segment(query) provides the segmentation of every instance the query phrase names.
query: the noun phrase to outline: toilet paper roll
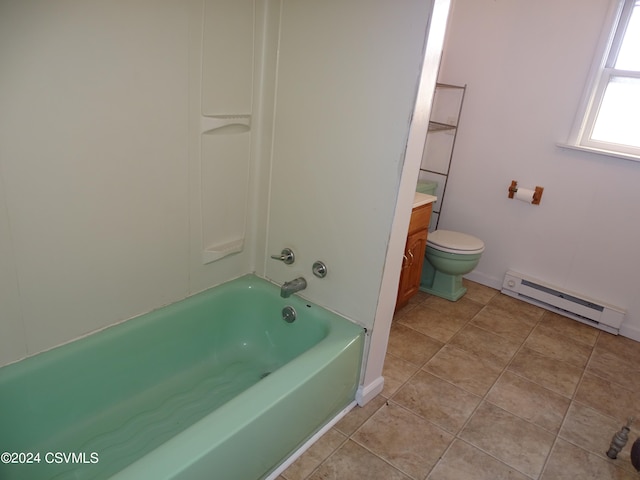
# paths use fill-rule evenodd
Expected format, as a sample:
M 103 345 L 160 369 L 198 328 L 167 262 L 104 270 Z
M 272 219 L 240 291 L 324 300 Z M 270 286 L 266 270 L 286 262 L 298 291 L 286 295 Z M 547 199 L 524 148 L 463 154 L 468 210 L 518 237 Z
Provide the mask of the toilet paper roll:
M 535 192 L 534 190 L 522 188 L 518 188 L 517 192 L 515 194 L 515 198 L 522 201 L 529 203 L 532 203 L 534 194 Z

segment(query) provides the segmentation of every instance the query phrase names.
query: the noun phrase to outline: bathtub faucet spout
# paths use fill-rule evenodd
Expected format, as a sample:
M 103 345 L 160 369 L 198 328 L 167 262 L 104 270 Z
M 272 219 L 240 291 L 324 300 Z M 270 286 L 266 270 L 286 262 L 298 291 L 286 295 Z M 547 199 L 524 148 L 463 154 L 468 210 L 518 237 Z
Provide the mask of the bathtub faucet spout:
M 293 294 L 300 291 L 305 289 L 308 286 L 306 281 L 303 277 L 299 277 L 291 281 L 287 282 L 282 285 L 280 294 L 282 298 L 288 298 Z

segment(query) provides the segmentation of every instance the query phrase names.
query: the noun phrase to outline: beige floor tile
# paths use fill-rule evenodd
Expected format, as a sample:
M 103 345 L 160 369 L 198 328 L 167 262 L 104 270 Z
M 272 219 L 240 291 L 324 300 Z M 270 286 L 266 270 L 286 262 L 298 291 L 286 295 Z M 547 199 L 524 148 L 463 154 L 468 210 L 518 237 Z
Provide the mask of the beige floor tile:
M 548 454 L 554 442 L 555 436 L 547 431 L 489 403 L 483 402 L 466 425 L 460 434 L 461 438 L 532 478 L 537 478 L 543 467 Z
M 352 439 L 413 478 L 423 480 L 453 439 L 452 435 L 392 402 L 388 406 L 384 406 L 380 409 L 353 435 Z
M 309 478 L 311 480 L 344 480 L 357 479 L 380 480 L 405 480 L 410 478 L 361 446 L 349 439 L 315 471 Z
M 392 354 L 407 361 L 415 364 L 421 366 L 428 360 L 441 348 L 443 344 L 404 325 L 396 323 L 392 325 L 389 338 L 387 351 Z
M 292 464 L 282 473 L 282 476 L 288 480 L 304 480 L 310 474 L 339 447 L 347 440 L 347 436 L 339 432 L 335 429 L 330 429 Z
M 583 374 L 583 369 L 565 362 L 561 362 L 530 349 L 523 347 L 517 354 L 507 369 L 544 387 L 570 398 L 574 393 Z
M 596 346 L 591 357 L 587 367 L 587 371 L 623 386 L 640 394 L 640 361 L 635 361 L 633 356 L 627 357 L 624 353 L 624 348 L 619 351 L 614 351 Z
M 617 384 L 586 372 L 576 392 L 575 400 L 594 409 L 599 412 L 617 419 L 621 423 L 625 423 L 628 417 L 640 418 L 640 404 L 636 393 Z
M 457 316 L 460 320 L 469 320 L 475 316 L 483 307 L 483 305 L 470 299 L 465 296 L 454 302 L 435 296 L 430 296 L 421 304 L 427 305 L 443 313 Z
M 554 433 L 558 432 L 570 403 L 570 399 L 507 371 L 500 377 L 487 396 L 486 400 L 497 406 L 534 424 Z
M 558 314 L 554 312 L 546 311 L 540 321 L 540 325 L 554 329 L 558 333 L 570 338 L 574 340 L 592 347 L 595 345 L 601 331 L 589 325 L 584 324 L 564 316 Z
M 630 447 L 640 431 L 634 424 L 628 443 L 615 461 L 605 457 L 612 437 L 632 414 L 640 419 L 640 343 L 623 337 L 611 335 L 465 280 L 469 292 L 455 303 L 422 292 L 394 316 L 384 368 L 385 390 L 364 407 L 356 407 L 277 478 L 281 480 L 372 479 L 491 480 L 639 479 L 629 459 Z
M 411 298 L 410 303 L 418 304 L 423 302 L 431 296 L 431 295 L 425 292 L 419 290 L 415 295 Z
M 452 433 L 458 432 L 480 401 L 481 397 L 474 395 L 444 381 L 422 370 L 413 377 L 392 397 L 393 401 Z
M 568 412 L 560 433 L 560 437 L 606 460 L 606 454 L 613 436 L 621 429 L 622 424 L 616 420 L 578 403 L 573 403 Z M 633 427 L 627 444 L 618 454 L 615 464 L 628 471 L 634 472 L 635 470 L 630 460 L 630 454 L 631 446 L 637 435 L 637 429 Z
M 333 427 L 346 435 L 350 435 L 353 433 L 383 405 L 387 402 L 385 397 L 378 395 L 366 404 L 364 407 L 356 406 L 339 421 Z
M 466 299 L 472 300 L 482 305 L 485 305 L 489 303 L 491 299 L 499 293 L 499 291 L 493 288 L 465 279 L 463 279 L 463 284 L 467 289 L 465 296 Z
M 459 440 L 455 440 L 449 449 L 427 478 L 427 480 L 530 480 L 528 477 L 469 444 Z
M 407 304 L 401 308 L 395 311 L 392 320 L 392 324 L 393 324 L 398 321 L 401 317 L 409 312 L 414 309 L 417 304 L 413 304 L 409 303 L 410 304 Z
M 592 351 L 592 347 L 576 342 L 570 337 L 563 336 L 551 328 L 540 325 L 534 329 L 525 342 L 525 346 L 553 359 L 566 362 L 581 368 L 585 367 Z
M 425 304 L 421 304 L 416 307 L 399 318 L 398 322 L 422 333 L 440 342 L 445 343 L 458 331 L 467 323 L 467 319 L 461 319 L 456 315 L 441 312 Z
M 506 313 L 502 309 L 489 305 L 482 310 L 471 320 L 471 324 L 484 329 L 518 343 L 522 343 L 533 329 L 536 323 L 529 320 L 523 320 Z
M 638 480 L 637 474 L 626 471 L 615 466 L 614 461 L 606 460 L 588 452 L 563 440 L 559 439 L 555 445 L 551 454 L 549 461 L 540 480 Z
M 388 353 L 385 358 L 382 374 L 384 378 L 384 385 L 382 395 L 387 398 L 391 397 L 419 368 L 417 365 L 406 361 L 389 353 Z
M 501 373 L 501 368 L 497 366 L 493 363 L 464 350 L 446 345 L 426 363 L 423 369 L 467 391 L 480 396 L 485 395 L 495 382 Z
M 601 332 L 596 343 L 592 360 L 589 365 L 589 370 L 603 377 L 614 381 L 619 384 L 636 392 L 640 392 L 640 343 L 631 339 L 602 332 Z
M 512 316 L 525 321 L 534 322 L 538 322 L 546 310 L 536 306 L 522 301 L 501 293 L 499 293 L 491 299 L 488 305 L 493 307 L 500 308 Z
M 628 338 L 601 332 L 596 343 L 596 349 L 604 349 L 617 354 L 626 359 L 631 363 L 640 364 L 640 343 Z
M 467 325 L 450 340 L 449 345 L 472 353 L 481 358 L 503 368 L 507 365 L 520 346 L 520 342 L 515 342 L 472 325 Z
M 405 314 L 414 308 L 416 304 L 408 304 L 395 311 L 391 322 L 395 322 Z
M 395 321 L 403 315 L 407 313 L 417 306 L 424 302 L 430 295 L 422 291 L 418 291 L 414 296 L 409 299 L 408 303 L 399 309 L 394 312 L 393 322 Z

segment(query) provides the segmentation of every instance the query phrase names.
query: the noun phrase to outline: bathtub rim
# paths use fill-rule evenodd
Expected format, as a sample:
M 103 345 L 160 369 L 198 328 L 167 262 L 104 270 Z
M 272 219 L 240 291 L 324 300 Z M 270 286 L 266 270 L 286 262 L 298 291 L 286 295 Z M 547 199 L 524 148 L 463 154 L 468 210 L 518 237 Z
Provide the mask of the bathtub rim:
M 146 477 L 152 471 L 156 480 L 182 478 L 183 472 L 196 462 L 243 430 L 246 426 L 267 413 L 283 398 L 304 387 L 345 352 L 357 348 L 358 363 L 349 399 L 335 409 L 313 430 L 282 458 L 278 459 L 264 475 L 268 476 L 323 428 L 351 404 L 355 404 L 355 397 L 360 379 L 366 329 L 338 314 L 296 295 L 283 300 L 283 304 L 292 305 L 297 309 L 318 308 L 328 315 L 329 330 L 325 338 L 260 381 L 190 426 L 113 475 L 111 480 L 132 480 Z M 268 280 L 253 274 L 247 274 L 229 282 L 243 279 L 265 283 L 277 291 L 278 287 Z M 255 408 L 255 397 L 263 399 L 259 408 Z M 210 439 L 212 430 L 216 432 L 214 441 Z M 185 450 L 185 446 L 195 444 L 195 448 Z M 246 416 L 247 411 L 253 412 L 250 416 Z

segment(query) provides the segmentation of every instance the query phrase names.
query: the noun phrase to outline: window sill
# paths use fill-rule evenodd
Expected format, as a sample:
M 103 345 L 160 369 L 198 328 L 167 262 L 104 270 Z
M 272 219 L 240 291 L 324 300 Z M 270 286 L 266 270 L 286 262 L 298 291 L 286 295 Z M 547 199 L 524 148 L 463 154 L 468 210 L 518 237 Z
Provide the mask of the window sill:
M 558 143 L 557 146 L 564 148 L 581 151 L 612 157 L 627 160 L 633 161 L 640 162 L 640 156 L 636 155 L 628 154 L 617 152 L 601 149 L 579 145 L 570 144 L 566 143 Z

